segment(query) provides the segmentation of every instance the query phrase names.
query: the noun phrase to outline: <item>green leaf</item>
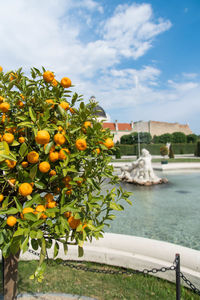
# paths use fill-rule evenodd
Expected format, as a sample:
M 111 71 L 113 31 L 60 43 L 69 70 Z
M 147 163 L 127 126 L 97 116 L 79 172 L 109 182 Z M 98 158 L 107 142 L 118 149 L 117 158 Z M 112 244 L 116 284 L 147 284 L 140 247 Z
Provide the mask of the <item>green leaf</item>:
M 33 181 L 37 173 L 37 164 L 33 166 L 30 170 L 30 177 Z
M 32 108 L 33 107 L 29 107 L 29 113 L 30 117 L 33 122 L 36 122 L 37 118 L 36 119 L 36 115 Z
M 48 154 L 51 148 L 54 144 L 53 140 L 52 142 L 48 143 L 45 148 L 45 154 Z
M 17 125 L 19 127 L 25 127 L 23 126 L 31 128 L 34 126 L 33 123 L 29 122 L 22 122 Z
M 24 229 L 22 228 L 18 228 L 18 230 L 14 233 L 13 237 L 17 236 L 21 236 L 24 235 Z
M 28 147 L 26 143 L 24 143 L 20 146 L 19 153 L 22 158 L 24 158 L 28 153 Z
M 5 155 L 0 153 L 0 160 L 2 158 L 7 159 L 13 161 L 17 161 L 15 157 L 14 159 L 13 155 L 12 157 L 10 152 L 10 155 Z
M 18 197 L 14 197 L 14 198 L 16 205 L 17 208 L 19 212 L 22 212 L 23 208 L 21 203 L 20 202 L 17 198 Z
M 117 204 L 114 202 L 110 202 L 110 208 L 114 210 L 120 211 L 124 209 L 123 208 L 121 205 Z
M 18 213 L 18 209 L 16 208 L 9 208 L 9 209 L 3 212 L 3 213 L 8 214 L 14 214 Z
M 54 247 L 54 258 L 58 255 L 59 247 L 59 245 L 57 241 L 56 240 Z
M 38 241 L 35 239 L 31 239 L 31 245 L 34 250 L 38 250 Z
M 40 182 L 35 182 L 35 187 L 37 187 L 39 189 L 45 189 L 46 187 L 46 185 L 42 182 L 38 181 Z
M 4 242 L 4 236 L 2 232 L 0 232 L 0 244 L 3 244 Z
M 0 142 L 0 156 L 1 154 L 5 155 L 9 155 L 10 150 L 9 149 L 9 144 L 8 146 L 7 142 L 3 141 L 4 142 Z M 0 157 L 0 162 L 4 160 L 4 159 Z
M 9 145 L 11 146 L 18 146 L 20 143 L 15 140 L 14 140 L 12 144 Z
M 10 250 L 13 255 L 17 253 L 20 247 L 21 236 L 17 236 L 13 237 L 10 248 Z
M 34 204 L 36 203 L 40 203 L 42 198 L 41 197 L 39 193 L 38 193 L 34 195 L 31 200 L 26 202 L 24 207 L 30 207 Z
M 37 221 L 37 216 L 35 214 L 31 213 L 27 213 L 24 215 L 24 219 L 30 220 L 33 221 Z
M 43 236 L 43 232 L 40 230 L 37 231 L 37 236 L 36 237 L 37 239 L 41 239 Z
M 24 239 L 23 243 L 22 243 L 20 248 L 22 249 L 23 253 L 25 253 L 28 249 L 29 236 L 28 236 Z

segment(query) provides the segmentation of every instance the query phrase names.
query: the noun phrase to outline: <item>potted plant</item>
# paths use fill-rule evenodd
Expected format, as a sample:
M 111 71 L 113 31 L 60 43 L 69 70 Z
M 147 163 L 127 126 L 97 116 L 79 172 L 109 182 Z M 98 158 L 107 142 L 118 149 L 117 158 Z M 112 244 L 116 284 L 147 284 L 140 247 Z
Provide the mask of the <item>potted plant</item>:
M 168 148 L 169 147 L 164 146 L 160 148 L 160 153 L 162 157 L 163 155 L 163 160 L 161 160 L 161 164 L 168 164 L 168 160 L 166 159 L 165 158 L 166 154 L 167 156 L 169 151 Z

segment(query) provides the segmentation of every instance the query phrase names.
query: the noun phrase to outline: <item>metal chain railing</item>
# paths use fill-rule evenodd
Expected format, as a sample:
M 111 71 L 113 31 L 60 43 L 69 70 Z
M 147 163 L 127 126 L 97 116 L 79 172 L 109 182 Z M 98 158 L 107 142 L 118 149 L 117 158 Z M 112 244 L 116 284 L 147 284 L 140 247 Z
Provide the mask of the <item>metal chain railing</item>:
M 155 274 L 159 272 L 175 271 L 176 273 L 176 300 L 180 300 L 180 277 L 186 283 L 195 294 L 200 295 L 200 290 L 188 279 L 185 276 L 180 270 L 180 255 L 176 253 L 175 259 L 172 265 L 169 267 L 154 268 L 150 269 L 136 270 L 127 269 L 121 266 L 121 270 L 102 269 L 87 267 L 88 266 L 76 265 L 75 262 L 80 264 L 80 261 L 74 261 L 74 263 L 73 263 L 69 261 L 63 261 L 62 259 L 58 259 L 54 261 L 52 261 L 48 259 L 48 264 L 54 264 L 66 266 L 73 269 L 80 270 L 88 272 L 99 273 L 116 275 L 120 274 L 124 274 L 128 275 L 133 274 L 146 274 L 144 275 L 151 274 L 149 273 Z M 39 253 L 33 250 L 29 249 L 28 252 L 39 257 L 40 255 Z

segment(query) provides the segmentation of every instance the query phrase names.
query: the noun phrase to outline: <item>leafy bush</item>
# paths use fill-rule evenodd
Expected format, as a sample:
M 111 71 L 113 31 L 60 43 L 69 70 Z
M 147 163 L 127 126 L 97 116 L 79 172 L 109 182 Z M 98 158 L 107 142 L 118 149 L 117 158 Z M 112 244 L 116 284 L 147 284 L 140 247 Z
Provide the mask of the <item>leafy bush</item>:
M 91 100 L 89 104 L 84 103 L 82 97 L 75 93 L 70 97 L 71 79 L 64 77 L 61 81 L 57 81 L 53 72 L 32 68 L 30 77 L 24 76 L 21 69 L 16 72 L 0 73 L 0 132 L 1 136 L 0 149 L 0 182 L 1 192 L 0 199 L 1 203 L 0 226 L 0 247 L 5 258 L 11 255 L 15 255 L 20 250 L 27 251 L 30 243 L 35 250 L 41 249 L 39 267 L 33 276 L 41 280 L 44 267 L 44 260 L 46 253 L 46 248 L 51 246 L 55 239 L 54 257 L 58 256 L 59 246 L 58 241 L 62 243 L 65 253 L 67 249 L 67 244 L 72 243 L 78 245 L 80 256 L 83 252 L 84 241 L 102 237 L 103 229 L 107 220 L 113 219 L 112 210 L 124 210 L 117 200 L 124 199 L 128 201 L 129 194 L 117 188 L 116 192 L 111 188 L 104 194 L 101 189 L 101 184 L 105 177 L 109 177 L 109 184 L 114 185 L 118 182 L 118 178 L 113 175 L 113 167 L 109 165 L 111 149 L 114 145 L 111 134 L 109 130 L 102 130 L 102 126 L 94 116 L 93 112 L 97 104 Z
M 174 158 L 174 154 L 173 149 L 171 144 L 170 143 L 169 152 L 169 158 Z
M 196 145 L 195 154 L 195 155 L 199 157 L 200 155 L 200 141 L 198 141 Z
M 180 132 L 174 132 L 172 135 L 172 137 L 171 142 L 176 143 L 186 143 L 187 141 L 187 137 L 184 133 Z
M 190 134 L 186 136 L 187 140 L 187 143 L 196 143 L 198 138 L 199 137 L 195 134 Z
M 167 153 L 169 152 L 168 149 L 168 147 L 164 146 L 160 148 L 160 153 L 163 157 L 169 154 Z

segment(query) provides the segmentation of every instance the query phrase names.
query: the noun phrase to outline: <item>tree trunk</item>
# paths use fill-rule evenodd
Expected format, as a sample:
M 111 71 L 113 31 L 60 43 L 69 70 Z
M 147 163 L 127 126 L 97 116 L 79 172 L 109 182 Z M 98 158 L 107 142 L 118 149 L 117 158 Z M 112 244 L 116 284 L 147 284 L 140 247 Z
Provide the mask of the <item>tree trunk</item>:
M 8 258 L 4 258 L 2 262 L 3 262 L 4 266 L 3 271 L 4 269 L 3 280 L 4 296 L 4 300 L 16 300 L 17 294 L 17 287 L 18 267 L 18 263 L 20 252 L 20 250 L 17 254 L 13 255 L 11 254 Z

